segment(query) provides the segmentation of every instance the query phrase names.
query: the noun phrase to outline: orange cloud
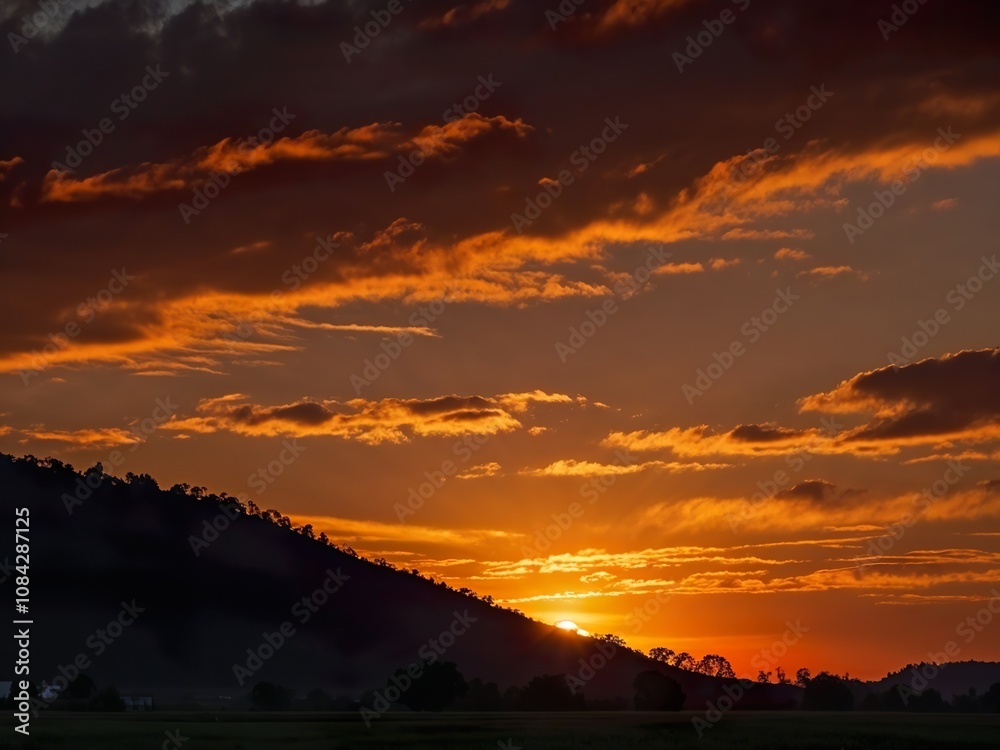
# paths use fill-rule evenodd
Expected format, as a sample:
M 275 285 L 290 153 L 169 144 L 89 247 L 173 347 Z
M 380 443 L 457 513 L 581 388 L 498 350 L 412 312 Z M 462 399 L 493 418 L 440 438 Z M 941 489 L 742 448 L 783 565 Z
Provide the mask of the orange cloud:
M 710 267 L 714 270 L 722 270 L 726 268 L 733 267 L 741 264 L 742 260 L 738 258 L 727 259 L 723 258 L 715 258 L 710 260 Z
M 862 281 L 867 281 L 870 277 L 866 274 L 854 269 L 850 266 L 844 265 L 838 266 L 828 266 L 816 267 L 796 274 L 798 278 L 809 278 L 813 279 L 826 280 L 842 276 L 853 276 Z
M 455 152 L 463 143 L 492 130 L 508 130 L 521 137 L 533 129 L 520 120 L 510 120 L 502 116 L 485 117 L 475 112 L 442 125 L 426 126 L 409 139 L 403 135 L 397 123 L 376 123 L 352 129 L 343 128 L 329 135 L 313 130 L 297 136 L 281 138 L 271 143 L 257 143 L 256 139 L 238 140 L 227 138 L 211 146 L 200 148 L 187 157 L 160 164 L 146 163 L 130 168 L 120 168 L 89 177 L 77 178 L 58 170 L 50 170 L 43 181 L 41 201 L 69 202 L 109 197 L 137 199 L 163 191 L 191 189 L 208 183 L 215 173 L 236 175 L 281 162 L 308 161 L 312 162 L 359 161 L 386 159 L 392 155 L 416 150 L 429 157 Z
M 449 529 L 343 518 L 332 516 L 293 515 L 288 517 L 295 526 L 311 525 L 316 533 L 324 532 L 337 540 L 353 543 L 384 542 L 426 543 L 461 546 L 506 539 L 515 539 L 521 535 L 500 530 L 478 529 Z
M 667 263 L 656 267 L 653 271 L 653 275 L 671 275 L 682 274 L 699 273 L 704 271 L 704 266 L 700 263 L 692 263 Z
M 887 181 L 899 176 L 925 144 L 908 143 L 853 153 L 810 149 L 802 153 L 767 157 L 753 181 L 734 181 L 732 172 L 747 156 L 741 155 L 716 164 L 709 173 L 669 201 L 659 213 L 615 219 L 600 218 L 557 235 L 534 236 L 507 229 L 490 231 L 448 242 L 430 241 L 417 224 L 395 222 L 375 238 L 382 252 L 343 257 L 336 278 L 319 279 L 275 301 L 271 296 L 225 293 L 208 290 L 185 298 L 154 303 L 155 320 L 138 331 L 134 340 L 97 344 L 75 341 L 46 360 L 45 366 L 104 363 L 120 365 L 143 373 L 222 372 L 226 359 L 276 357 L 300 347 L 288 330 L 304 324 L 300 309 L 333 309 L 353 302 L 395 299 L 414 304 L 447 297 L 456 302 L 513 305 L 571 297 L 612 295 L 611 276 L 604 283 L 576 280 L 539 266 L 595 264 L 605 259 L 614 243 L 673 242 L 695 238 L 756 239 L 812 236 L 809 231 L 753 227 L 753 223 L 834 205 L 844 184 L 866 180 Z M 930 169 L 950 169 L 1000 155 L 999 133 L 962 138 L 941 154 Z M 342 130 L 337 142 L 348 159 L 387 151 L 399 137 L 393 128 L 374 125 L 353 136 Z M 141 179 L 158 184 L 209 158 L 207 152 L 188 163 L 151 166 Z M 334 147 L 315 134 L 305 134 L 283 149 L 288 153 L 322 155 Z M 238 342 L 225 334 L 249 316 L 259 317 L 259 338 Z M 0 359 L 0 372 L 33 367 L 30 352 L 15 352 Z M 484 126 L 485 118 L 469 117 L 448 125 L 465 136 Z M 698 272 L 701 263 L 663 266 L 660 275 Z M 132 178 L 91 178 L 117 184 Z M 266 164 L 272 157 L 262 152 L 256 160 Z M 520 133 L 518 122 L 504 121 Z M 425 132 L 427 143 L 440 140 Z
M 504 10 L 509 4 L 511 0 L 480 0 L 470 4 L 455 6 L 441 16 L 426 19 L 419 24 L 420 29 L 457 28 L 473 22 L 488 14 Z
M 673 473 L 689 471 L 702 471 L 729 468 L 730 464 L 711 464 L 653 461 L 629 464 L 606 464 L 569 459 L 557 461 L 539 469 L 522 470 L 522 475 L 537 477 L 581 477 L 614 476 L 638 473 L 649 470 L 659 470 Z
M 769 456 L 799 453 L 883 457 L 911 447 L 934 446 L 936 459 L 992 458 L 989 452 L 948 451 L 953 443 L 986 444 L 1000 440 L 1000 393 L 995 386 L 1000 380 L 1000 348 L 961 352 L 902 366 L 889 366 L 856 375 L 830 391 L 799 399 L 800 412 L 814 411 L 830 414 L 871 413 L 870 422 L 848 429 L 828 420 L 824 428 L 797 429 L 769 423 L 740 425 L 726 432 L 713 432 L 707 425 L 654 431 L 611 432 L 601 445 L 641 452 L 669 451 L 686 459 L 713 456 Z
M 600 18 L 598 25 L 599 30 L 607 31 L 624 27 L 637 27 L 659 18 L 671 10 L 687 4 L 691 0 L 615 0 Z
M 522 428 L 522 423 L 513 414 L 523 414 L 536 403 L 573 403 L 568 396 L 535 391 L 491 397 L 469 396 L 448 396 L 431 399 L 385 399 L 378 401 L 355 399 L 346 402 L 306 400 L 284 405 L 267 407 L 250 404 L 242 393 L 202 400 L 196 407 L 197 416 L 178 418 L 164 424 L 161 429 L 197 433 L 227 431 L 247 436 L 332 436 L 370 444 L 407 442 L 413 437 L 472 435 L 490 435 Z
M 807 253 L 798 249 L 783 247 L 774 253 L 774 258 L 777 260 L 804 260 L 812 257 Z
M 475 479 L 495 476 L 502 468 L 500 464 L 496 462 L 488 462 L 490 463 L 476 465 L 471 467 L 467 470 L 457 475 L 456 479 Z
M 138 435 L 123 429 L 117 428 L 84 429 L 76 430 L 46 430 L 43 426 L 19 431 L 23 436 L 22 443 L 32 440 L 36 441 L 61 443 L 66 445 L 72 450 L 111 448 L 141 443 L 143 438 Z
M 1000 518 L 1000 497 L 974 489 L 964 491 L 955 490 L 924 508 L 916 502 L 921 497 L 918 493 L 873 499 L 859 492 L 837 490 L 821 498 L 782 491 L 767 495 L 761 492 L 749 497 L 699 497 L 655 504 L 645 509 L 636 517 L 635 522 L 640 528 L 651 527 L 662 529 L 666 533 L 695 533 L 710 529 L 733 531 L 748 529 L 759 531 L 801 532 L 819 528 L 849 531 L 862 530 L 871 525 L 877 525 L 871 539 L 885 533 L 885 527 L 894 524 L 907 517 L 915 517 L 923 521 L 966 521 Z M 861 551 L 860 537 L 849 544 Z
M 0 181 L 3 181 L 6 177 L 8 172 L 15 166 L 24 163 L 23 158 L 17 156 L 6 160 L 0 160 Z
M 830 436 L 817 429 L 796 430 L 766 423 L 741 425 L 725 433 L 713 433 L 707 425 L 688 428 L 672 428 L 659 432 L 639 430 L 627 433 L 614 431 L 602 441 L 602 445 L 641 452 L 669 450 L 679 456 L 690 458 L 725 455 L 736 456 L 761 456 L 782 455 L 804 451 L 823 453 L 846 452 L 837 448 Z
M 896 446 L 919 445 L 938 445 L 951 442 L 986 443 L 1000 439 L 1000 391 L 996 388 L 1000 378 L 1000 348 L 963 351 L 902 366 L 888 366 L 862 373 L 842 382 L 833 390 L 800 399 L 799 406 L 802 411 L 816 411 L 833 414 L 868 413 L 873 415 L 871 422 L 842 434 L 844 443 L 884 444 Z

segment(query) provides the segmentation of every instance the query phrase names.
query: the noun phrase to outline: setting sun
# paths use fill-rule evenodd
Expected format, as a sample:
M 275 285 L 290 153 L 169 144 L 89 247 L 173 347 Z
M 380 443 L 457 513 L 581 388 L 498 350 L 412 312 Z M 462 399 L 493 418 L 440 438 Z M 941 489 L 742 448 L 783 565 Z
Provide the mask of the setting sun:
M 572 631 L 581 636 L 590 636 L 590 632 L 581 628 L 574 622 L 570 620 L 561 620 L 556 623 L 555 627 L 568 631 Z
M 0 346 L 0 501 L 7 543 L 0 568 L 9 666 L 0 670 L 1 731 L 49 747 L 112 750 L 159 742 L 263 750 L 273 747 L 554 748 L 904 747 L 1000 750 L 1000 246 L 1000 2 L 901 0 L 224 0 L 0 0 Z

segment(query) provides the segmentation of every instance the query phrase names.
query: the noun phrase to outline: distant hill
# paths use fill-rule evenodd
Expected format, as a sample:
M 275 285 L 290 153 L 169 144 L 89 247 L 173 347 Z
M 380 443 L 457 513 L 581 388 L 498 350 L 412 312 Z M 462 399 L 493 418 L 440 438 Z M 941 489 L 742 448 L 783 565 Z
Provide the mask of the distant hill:
M 879 693 L 902 684 L 921 693 L 925 689 L 936 689 L 945 700 L 951 700 L 955 695 L 966 694 L 971 687 L 980 695 L 987 692 L 992 685 L 1000 681 L 1000 662 L 963 661 L 940 664 L 921 663 L 908 665 L 898 672 L 891 673 L 881 680 L 867 683 Z
M 56 460 L 0 456 L 0 478 L 7 529 L 13 529 L 13 507 L 30 508 L 31 561 L 32 681 L 49 681 L 81 655 L 91 662 L 85 672 L 98 684 L 162 696 L 199 695 L 245 696 L 257 680 L 276 682 L 301 692 L 319 687 L 334 695 L 358 695 L 366 689 L 383 688 L 389 675 L 434 653 L 457 664 L 464 676 L 497 683 L 501 691 L 545 674 L 581 674 L 581 659 L 599 665 L 597 642 L 530 619 L 409 573 L 370 562 L 295 530 L 276 512 L 267 517 L 254 507 L 244 508 L 231 499 L 180 486 L 162 491 L 148 475 L 113 478 L 96 467 L 82 474 Z M 729 682 L 665 665 L 627 649 L 619 649 L 582 689 L 587 699 L 632 699 L 635 675 L 652 668 L 677 679 L 688 696 L 687 707 L 701 708 Z M 778 703 L 795 704 L 800 691 L 792 686 L 763 686 L 757 694 Z M 246 651 L 268 655 L 265 633 L 274 645 L 284 623 L 296 631 L 267 659 L 255 665 Z M 132 600 L 141 611 L 123 631 L 111 623 Z M 325 604 L 300 602 L 325 584 L 334 592 Z M 240 686 L 233 665 L 253 672 Z M 452 628 L 466 631 L 453 639 L 442 635 Z M 224 530 L 206 534 L 213 522 Z M 13 588 L 12 576 L 0 585 Z

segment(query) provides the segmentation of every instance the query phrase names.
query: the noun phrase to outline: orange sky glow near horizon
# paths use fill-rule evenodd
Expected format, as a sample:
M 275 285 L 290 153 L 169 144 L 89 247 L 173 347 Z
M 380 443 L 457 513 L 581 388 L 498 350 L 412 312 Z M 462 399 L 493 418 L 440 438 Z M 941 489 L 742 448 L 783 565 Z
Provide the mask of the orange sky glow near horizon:
M 344 53 L 356 20 L 341 6 L 286 4 L 271 17 L 241 1 L 220 21 L 181 1 L 163 18 L 104 24 L 105 3 L 50 31 L 12 57 L 0 158 L 0 309 L 0 450 L 137 473 L 250 499 L 370 556 L 465 587 L 551 625 L 566 620 L 590 634 L 616 634 L 631 646 L 727 656 L 739 676 L 805 667 L 872 679 L 959 646 L 959 658 L 1000 661 L 1000 445 L 1000 265 L 997 260 L 1000 94 L 992 77 L 996 40 L 943 6 L 925 5 L 898 31 L 885 34 L 870 7 L 812 8 L 785 0 L 723 3 L 734 18 L 696 57 L 684 50 L 720 9 L 706 2 L 603 1 L 560 21 L 516 1 L 408 6 L 362 50 Z M 98 75 L 84 85 L 51 75 L 51 64 L 90 55 Z

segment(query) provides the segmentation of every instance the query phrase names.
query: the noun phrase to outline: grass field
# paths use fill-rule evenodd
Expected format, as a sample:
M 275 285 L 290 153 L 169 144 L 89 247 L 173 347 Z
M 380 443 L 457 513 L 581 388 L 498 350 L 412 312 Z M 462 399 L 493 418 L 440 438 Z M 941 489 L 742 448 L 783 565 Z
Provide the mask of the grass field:
M 299 750 L 374 750 L 408 748 L 416 750 L 633 750 L 681 748 L 771 750 L 832 749 L 855 750 L 947 748 L 997 748 L 1000 744 L 1000 715 L 931 715 L 732 712 L 698 738 L 689 713 L 481 714 L 394 714 L 378 720 L 368 729 L 356 714 L 247 714 L 225 713 L 74 714 L 52 712 L 33 721 L 30 740 L 14 733 L 11 717 L 4 717 L 0 748 L 32 748 L 38 750 L 106 750 L 111 749 L 258 750 L 284 748 Z M 183 739 L 176 745 L 177 732 Z

